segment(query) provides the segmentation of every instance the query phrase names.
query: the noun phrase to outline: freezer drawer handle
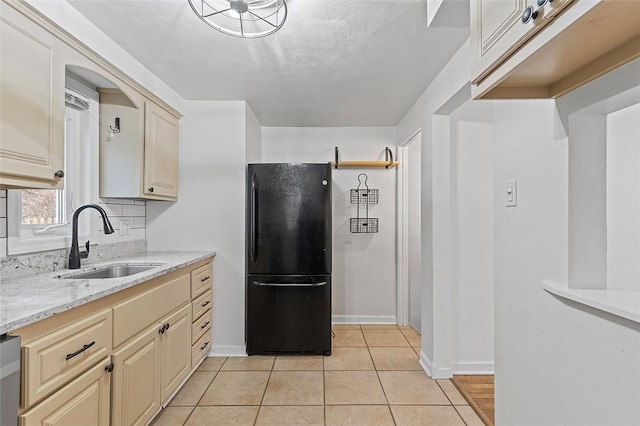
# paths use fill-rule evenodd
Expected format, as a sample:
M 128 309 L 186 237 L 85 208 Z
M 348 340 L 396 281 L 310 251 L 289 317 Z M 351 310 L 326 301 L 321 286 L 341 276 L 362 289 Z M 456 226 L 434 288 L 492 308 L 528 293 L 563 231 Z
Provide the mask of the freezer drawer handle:
M 254 281 L 254 285 L 264 287 L 318 287 L 326 285 L 327 283 L 326 281 L 322 282 L 312 283 L 290 283 L 286 284 L 278 283 L 263 282 L 259 281 Z

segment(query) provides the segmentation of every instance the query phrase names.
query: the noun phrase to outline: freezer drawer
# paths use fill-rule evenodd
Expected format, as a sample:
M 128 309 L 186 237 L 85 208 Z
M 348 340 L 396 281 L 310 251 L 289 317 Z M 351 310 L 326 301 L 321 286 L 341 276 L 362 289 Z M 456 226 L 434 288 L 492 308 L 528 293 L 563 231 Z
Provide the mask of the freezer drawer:
M 246 342 L 248 354 L 297 353 L 309 353 L 331 355 L 331 275 L 315 276 L 270 276 L 248 275 L 247 281 L 246 316 Z

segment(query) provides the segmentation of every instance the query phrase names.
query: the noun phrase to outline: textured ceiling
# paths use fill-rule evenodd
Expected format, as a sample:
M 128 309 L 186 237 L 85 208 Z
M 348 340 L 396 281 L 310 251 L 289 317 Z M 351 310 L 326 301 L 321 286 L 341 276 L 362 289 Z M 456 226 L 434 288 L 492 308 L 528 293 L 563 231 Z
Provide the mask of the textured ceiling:
M 197 18 L 186 0 L 66 0 L 74 7 L 187 100 L 246 100 L 264 126 L 395 126 L 468 35 L 468 28 L 427 28 L 426 0 L 287 0 L 289 11 L 286 24 L 276 34 L 260 39 L 238 39 L 215 31 Z

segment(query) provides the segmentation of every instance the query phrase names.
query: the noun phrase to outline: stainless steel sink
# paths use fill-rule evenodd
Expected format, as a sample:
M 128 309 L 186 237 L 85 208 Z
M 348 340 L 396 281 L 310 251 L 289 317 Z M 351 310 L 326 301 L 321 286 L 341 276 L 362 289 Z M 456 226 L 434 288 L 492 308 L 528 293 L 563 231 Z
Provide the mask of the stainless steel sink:
M 154 268 L 161 265 L 159 264 L 147 264 L 143 265 L 115 265 L 94 271 L 68 276 L 62 277 L 65 279 L 103 279 L 124 277 L 140 273 Z

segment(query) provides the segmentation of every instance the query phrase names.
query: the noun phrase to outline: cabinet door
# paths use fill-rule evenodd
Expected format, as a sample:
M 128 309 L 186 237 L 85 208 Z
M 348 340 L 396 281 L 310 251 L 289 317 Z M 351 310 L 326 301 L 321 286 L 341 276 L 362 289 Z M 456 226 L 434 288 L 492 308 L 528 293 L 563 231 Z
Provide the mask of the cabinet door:
M 64 81 L 65 69 L 60 53 L 60 42 L 52 35 L 5 3 L 0 1 L 0 49 L 2 56 L 0 63 L 0 185 L 6 186 L 44 188 L 62 188 L 62 180 L 55 176 L 56 172 L 63 169 L 64 157 Z
M 522 22 L 522 16 L 528 5 L 537 10 L 536 0 L 471 0 L 471 46 L 474 57 L 472 64 L 472 83 L 478 82 L 508 56 L 512 53 L 528 38 L 540 29 L 544 20 L 539 17 L 531 20 L 526 24 Z
M 162 336 L 162 387 L 161 398 L 164 402 L 177 388 L 188 375 L 190 371 L 191 363 L 191 306 L 187 305 L 165 319 L 162 324 L 167 325 L 166 330 Z
M 112 355 L 112 359 L 114 364 L 111 412 L 112 416 L 112 424 L 125 426 L 132 425 L 144 425 L 153 417 L 160 407 L 160 335 L 155 325 Z
M 34 426 L 38 425 L 55 426 L 81 425 L 86 426 L 109 426 L 109 411 L 111 374 L 106 371 L 105 367 L 109 364 L 109 360 L 105 359 L 88 371 L 33 408 L 18 417 L 18 425 L 23 426 Z
M 144 181 L 143 194 L 153 196 L 177 198 L 178 188 L 178 119 L 154 103 L 146 101 L 145 106 L 145 148 Z

